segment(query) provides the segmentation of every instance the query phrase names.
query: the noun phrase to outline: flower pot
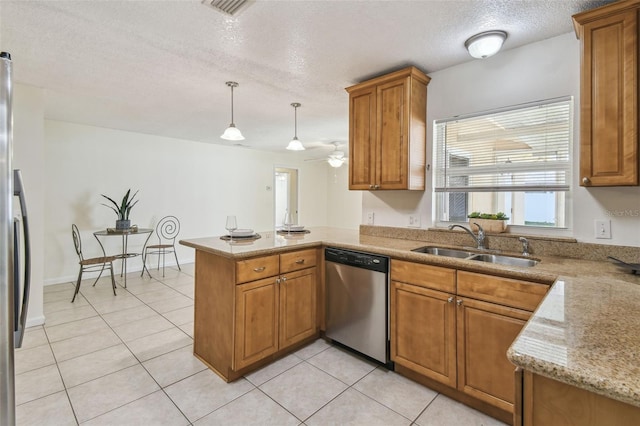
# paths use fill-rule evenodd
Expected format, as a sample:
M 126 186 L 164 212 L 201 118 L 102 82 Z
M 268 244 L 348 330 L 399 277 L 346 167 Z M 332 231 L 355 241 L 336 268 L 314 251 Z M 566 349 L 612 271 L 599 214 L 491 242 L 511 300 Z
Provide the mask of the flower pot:
M 129 220 L 116 220 L 116 229 L 119 230 L 126 230 L 130 228 L 131 221 Z
M 482 227 L 485 232 L 496 233 L 502 233 L 506 231 L 507 227 L 506 220 L 481 219 L 479 218 L 470 218 L 469 221 L 470 229 L 475 232 L 479 231 L 478 228 L 474 223 L 478 223 Z

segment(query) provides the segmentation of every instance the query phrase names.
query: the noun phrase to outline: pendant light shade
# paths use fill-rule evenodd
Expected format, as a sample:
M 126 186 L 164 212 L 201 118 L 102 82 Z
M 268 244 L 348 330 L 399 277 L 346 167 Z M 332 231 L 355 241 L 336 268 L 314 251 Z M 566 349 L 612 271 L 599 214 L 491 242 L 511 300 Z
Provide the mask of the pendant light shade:
M 482 59 L 492 56 L 500 50 L 507 37 L 507 33 L 499 30 L 488 31 L 477 34 L 471 37 L 465 41 L 465 46 L 472 57 Z
M 299 151 L 306 150 L 302 143 L 298 140 L 297 133 L 297 108 L 302 105 L 299 103 L 292 103 L 291 106 L 294 107 L 294 122 L 295 130 L 293 139 L 289 143 L 285 149 L 295 151 Z
M 231 122 L 228 128 L 224 132 L 221 136 L 222 139 L 235 141 L 239 140 L 243 140 L 245 139 L 240 130 L 236 127 L 234 123 L 233 108 L 233 88 L 239 86 L 237 82 L 229 81 L 225 84 L 231 88 Z

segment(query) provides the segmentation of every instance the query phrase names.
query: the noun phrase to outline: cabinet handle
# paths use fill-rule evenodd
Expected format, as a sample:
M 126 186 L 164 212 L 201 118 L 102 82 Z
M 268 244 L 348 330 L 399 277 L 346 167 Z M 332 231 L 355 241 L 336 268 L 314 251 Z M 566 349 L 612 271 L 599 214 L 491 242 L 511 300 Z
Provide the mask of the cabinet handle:
M 582 182 L 582 183 L 586 185 L 590 183 L 590 179 L 587 177 L 583 177 Z
M 281 279 L 282 282 L 284 282 L 288 279 L 287 278 L 283 276 Z
M 369 185 L 369 189 L 375 189 L 375 185 L 371 184 Z
M 262 272 L 267 268 L 263 266 L 262 267 L 258 267 L 253 269 L 254 271 L 255 272 L 260 273 L 258 272 Z
M 454 299 L 453 295 L 452 297 L 451 295 L 447 300 L 448 303 L 452 303 Z
M 280 284 L 281 281 L 280 278 L 276 278 L 276 284 Z
M 306 259 L 300 259 L 295 262 L 297 264 L 304 264 L 305 260 Z
M 374 184 L 374 189 L 379 189 L 380 186 L 377 184 L 375 186 Z
M 461 306 L 463 304 L 463 300 L 461 299 L 457 299 L 456 304 L 458 305 L 456 306 Z

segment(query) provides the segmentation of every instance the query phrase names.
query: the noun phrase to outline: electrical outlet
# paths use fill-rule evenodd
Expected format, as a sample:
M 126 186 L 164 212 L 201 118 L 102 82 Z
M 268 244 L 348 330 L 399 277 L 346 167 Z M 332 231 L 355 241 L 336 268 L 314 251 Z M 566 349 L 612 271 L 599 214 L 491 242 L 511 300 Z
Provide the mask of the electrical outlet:
M 408 226 L 411 227 L 419 228 L 421 227 L 421 223 L 420 216 L 418 215 L 409 215 L 408 218 Z
M 367 215 L 367 225 L 374 225 L 374 212 L 368 212 Z
M 600 239 L 611 239 L 611 220 L 595 220 L 595 238 Z

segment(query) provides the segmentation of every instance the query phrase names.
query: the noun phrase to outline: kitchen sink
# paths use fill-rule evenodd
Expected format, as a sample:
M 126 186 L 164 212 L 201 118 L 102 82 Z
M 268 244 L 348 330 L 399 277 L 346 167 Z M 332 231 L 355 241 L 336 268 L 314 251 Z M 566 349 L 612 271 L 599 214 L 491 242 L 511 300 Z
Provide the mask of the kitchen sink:
M 530 259 L 515 257 L 501 255 L 487 254 L 476 254 L 468 258 L 468 260 L 480 261 L 483 262 L 499 264 L 508 266 L 529 267 L 535 266 L 539 262 L 534 259 Z
M 502 255 L 472 252 L 464 250 L 433 246 L 425 246 L 411 250 L 415 252 L 430 254 L 438 256 L 451 257 L 462 259 L 503 265 L 507 266 L 526 267 L 533 267 L 539 262 L 538 260 Z
M 471 256 L 475 254 L 475 253 L 467 251 L 447 248 L 430 246 L 427 246 L 414 249 L 411 251 L 430 254 L 440 256 L 460 258 L 464 259 Z

